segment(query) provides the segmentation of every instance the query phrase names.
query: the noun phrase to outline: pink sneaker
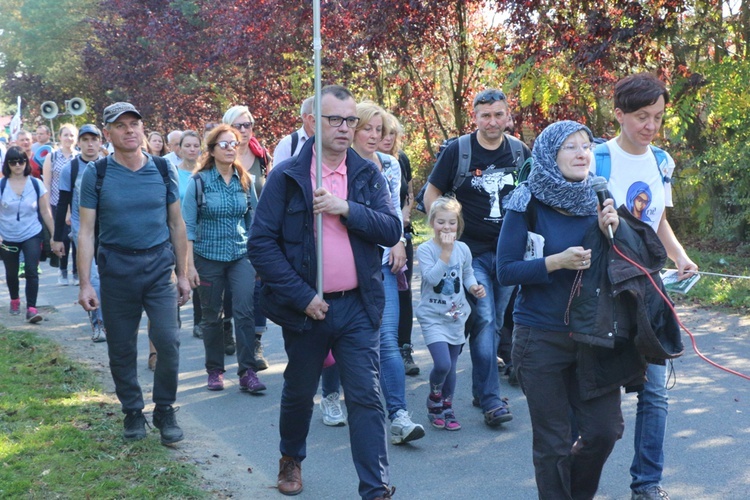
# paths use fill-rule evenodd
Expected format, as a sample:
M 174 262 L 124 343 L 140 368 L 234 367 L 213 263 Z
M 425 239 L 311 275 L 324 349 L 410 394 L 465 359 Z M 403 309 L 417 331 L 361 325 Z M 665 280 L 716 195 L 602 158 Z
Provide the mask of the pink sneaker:
M 222 370 L 210 370 L 208 373 L 208 379 L 207 386 L 208 390 L 213 391 L 220 391 L 224 389 L 224 376 Z
M 452 408 L 450 407 L 445 408 L 443 413 L 444 425 L 444 429 L 450 431 L 457 431 L 461 429 L 461 425 L 456 419 Z
M 444 429 L 446 424 L 443 414 L 443 400 L 440 394 L 432 395 L 428 396 L 427 402 L 428 418 L 433 427 L 439 429 Z
M 36 308 L 34 307 L 28 307 L 27 310 L 26 316 L 26 320 L 30 323 L 35 324 L 41 322 L 43 318 L 42 317 L 38 312 Z
M 19 315 L 20 313 L 20 306 L 21 302 L 20 298 L 18 299 L 12 299 L 10 302 L 10 314 L 13 315 Z

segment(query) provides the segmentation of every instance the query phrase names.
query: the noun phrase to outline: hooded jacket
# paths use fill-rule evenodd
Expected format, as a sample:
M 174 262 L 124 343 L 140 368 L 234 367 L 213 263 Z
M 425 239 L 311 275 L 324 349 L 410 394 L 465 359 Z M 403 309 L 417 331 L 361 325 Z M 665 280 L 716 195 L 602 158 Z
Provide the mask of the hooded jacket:
M 300 154 L 283 162 L 271 171 L 259 202 L 248 243 L 249 258 L 263 281 L 260 298 L 262 311 L 269 319 L 285 328 L 300 332 L 311 328 L 312 320 L 303 312 L 316 294 L 317 263 L 312 204 L 313 190 L 310 175 L 314 137 L 304 143 Z M 401 225 L 390 201 L 390 194 L 384 177 L 373 163 L 364 159 L 350 148 L 346 156 L 349 216 L 340 220 L 347 228 L 356 267 L 359 290 L 369 319 L 376 328 L 380 325 L 385 301 L 378 245 L 390 247 L 398 243 L 401 233 Z

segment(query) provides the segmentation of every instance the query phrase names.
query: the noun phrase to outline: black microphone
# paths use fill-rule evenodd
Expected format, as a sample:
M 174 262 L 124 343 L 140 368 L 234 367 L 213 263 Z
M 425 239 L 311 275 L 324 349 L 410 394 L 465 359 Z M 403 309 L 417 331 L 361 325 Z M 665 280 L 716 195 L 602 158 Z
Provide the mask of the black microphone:
M 592 183 L 591 187 L 595 192 L 597 196 L 600 207 L 601 209 L 605 200 L 611 198 L 614 200 L 611 194 L 608 190 L 608 181 L 604 177 L 599 176 L 592 178 Z M 612 230 L 611 225 L 607 225 L 610 241 L 614 244 L 614 236 Z

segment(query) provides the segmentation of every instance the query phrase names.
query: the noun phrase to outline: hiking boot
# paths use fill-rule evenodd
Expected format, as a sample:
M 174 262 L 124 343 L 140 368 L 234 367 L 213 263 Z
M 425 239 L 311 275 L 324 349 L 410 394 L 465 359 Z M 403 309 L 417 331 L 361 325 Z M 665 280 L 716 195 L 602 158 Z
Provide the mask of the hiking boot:
M 420 373 L 420 369 L 414 361 L 412 357 L 413 349 L 412 344 L 403 344 L 400 350 L 404 365 L 406 375 L 417 375 Z
M 253 355 L 253 360 L 255 367 L 255 371 L 261 371 L 267 369 L 269 365 L 267 361 L 263 355 L 263 348 L 262 344 L 261 339 L 256 337 Z
M 301 463 L 293 458 L 283 455 L 279 462 L 279 471 L 277 481 L 277 485 L 280 493 L 289 496 L 293 496 L 302 492 L 303 488 L 301 473 Z
M 484 412 L 484 419 L 486 424 L 491 427 L 495 427 L 505 422 L 512 420 L 513 418 L 508 406 L 507 401 L 503 400 L 499 406 L 488 411 Z
M 160 430 L 161 443 L 165 445 L 173 444 L 184 439 L 184 435 L 182 430 L 177 423 L 175 414 L 178 410 L 169 405 L 166 410 L 155 409 L 153 413 L 153 425 Z
M 27 322 L 34 324 L 41 322 L 44 318 L 40 315 L 35 307 L 28 307 L 27 309 L 26 318 Z
M 11 315 L 19 315 L 20 313 L 20 306 L 21 302 L 20 298 L 18 299 L 12 299 L 10 302 L 10 311 L 9 311 Z
M 147 435 L 145 427 L 147 424 L 146 420 L 141 410 L 135 410 L 127 413 L 124 419 L 124 427 L 123 438 L 127 441 L 137 441 L 146 438 Z
M 207 388 L 211 391 L 220 391 L 224 389 L 224 376 L 222 370 L 209 370 L 208 375 Z
M 424 429 L 421 425 L 413 423 L 408 412 L 403 409 L 396 411 L 396 415 L 391 424 L 390 433 L 392 444 L 400 444 L 416 440 L 424 437 L 425 433 Z
M 93 331 L 92 336 L 92 341 L 96 343 L 106 342 L 106 331 L 103 324 L 102 320 L 95 319 L 92 327 Z
M 666 491 L 659 486 L 652 486 L 646 490 L 639 492 L 633 491 L 631 496 L 631 500 L 669 500 L 669 497 Z
M 224 336 L 225 346 L 225 355 L 231 355 L 235 354 L 236 350 L 236 346 L 235 341 L 233 334 L 233 326 L 231 320 L 224 320 L 223 325 Z
M 251 394 L 256 394 L 266 390 L 266 386 L 261 382 L 259 380 L 256 373 L 251 369 L 247 369 L 244 374 L 240 378 L 240 390 L 244 392 L 248 392 Z
M 203 331 L 200 325 L 201 324 L 195 324 L 193 328 L 193 335 L 194 337 L 199 339 L 203 339 Z
M 58 270 L 58 276 L 57 281 L 58 285 L 64 286 L 68 286 L 69 282 L 67 274 L 67 270 Z
M 323 417 L 323 423 L 328 426 L 343 426 L 347 423 L 341 407 L 339 392 L 334 392 L 321 399 L 320 407 Z

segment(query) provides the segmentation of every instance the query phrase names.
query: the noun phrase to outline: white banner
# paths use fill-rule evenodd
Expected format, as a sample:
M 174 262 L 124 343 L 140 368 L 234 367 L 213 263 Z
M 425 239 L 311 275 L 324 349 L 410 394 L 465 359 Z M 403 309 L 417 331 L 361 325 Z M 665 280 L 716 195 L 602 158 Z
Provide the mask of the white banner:
M 17 101 L 17 110 L 10 123 L 10 140 L 15 141 L 19 132 L 21 131 L 21 124 L 22 126 L 21 117 L 21 98 L 22 97 L 18 96 Z

